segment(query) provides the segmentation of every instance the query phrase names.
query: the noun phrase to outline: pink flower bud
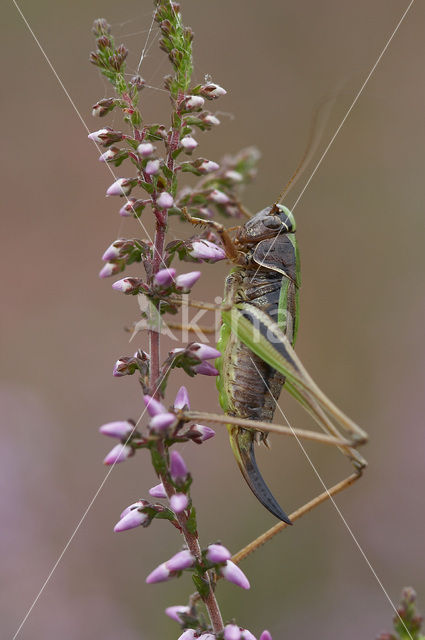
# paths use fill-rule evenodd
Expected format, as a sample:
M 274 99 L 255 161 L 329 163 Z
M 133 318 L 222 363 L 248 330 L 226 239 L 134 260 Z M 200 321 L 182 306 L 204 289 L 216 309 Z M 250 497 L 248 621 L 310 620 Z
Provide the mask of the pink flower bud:
M 99 130 L 91 133 L 88 136 L 89 139 L 101 144 L 112 130 L 109 128 L 103 128 Z
M 219 372 L 214 366 L 209 363 L 205 361 L 199 364 L 194 366 L 193 369 L 197 374 L 212 376 L 218 376 Z
M 229 624 L 225 626 L 224 633 L 224 640 L 241 640 L 241 633 L 240 629 L 237 625 L 231 624 Z
M 194 271 L 179 275 L 176 279 L 176 283 L 177 287 L 187 290 L 190 290 L 191 288 L 197 281 L 201 276 L 201 272 L 197 271 Z
M 136 509 L 139 509 L 149 505 L 149 502 L 141 499 L 125 508 L 121 513 L 120 516 L 120 520 L 126 516 L 127 514 Z
M 185 101 L 185 105 L 186 109 L 197 109 L 202 107 L 204 103 L 204 99 L 200 96 L 187 96 Z
M 154 398 L 148 395 L 144 395 L 144 400 L 147 410 L 150 416 L 153 417 L 159 414 L 167 412 L 166 408 L 158 401 Z
M 217 126 L 217 125 L 221 124 L 221 122 L 217 117 L 212 114 L 206 114 L 203 118 L 203 120 L 205 123 Z
M 152 496 L 156 498 L 167 498 L 167 495 L 163 484 L 162 482 L 149 489 L 149 494 Z
M 128 530 L 140 526 L 149 519 L 148 515 L 142 512 L 137 509 L 132 509 L 134 510 L 129 511 L 125 516 L 120 519 L 114 528 L 114 532 L 118 532 Z
M 187 629 L 179 636 L 178 640 L 196 640 L 196 633 L 194 629 Z
M 248 630 L 246 629 L 245 628 L 242 632 L 241 636 L 242 640 L 256 640 L 255 636 Z
M 152 417 L 149 423 L 149 426 L 152 431 L 158 432 L 163 431 L 169 428 L 176 420 L 175 414 L 169 412 L 165 412 Z
M 212 634 L 208 633 L 204 633 L 199 636 L 198 640 L 216 640 L 216 636 Z
M 108 453 L 103 462 L 106 465 L 111 465 L 122 462 L 134 454 L 133 448 L 128 445 L 117 444 L 112 450 Z
M 174 204 L 174 202 L 173 198 L 168 192 L 164 191 L 162 191 L 156 202 L 157 206 L 162 209 L 167 209 L 171 208 Z
M 218 204 L 227 204 L 230 200 L 230 198 L 223 192 L 217 189 L 214 189 L 214 190 L 210 192 L 209 197 L 212 201 Z
M 177 493 L 170 497 L 170 505 L 172 510 L 176 513 L 182 513 L 187 507 L 189 502 L 188 498 L 185 494 L 181 493 Z
M 211 359 L 215 359 L 221 356 L 221 352 L 214 348 L 208 345 L 200 343 L 192 343 L 190 346 L 190 350 L 202 361 Z
M 260 640 L 272 640 L 272 637 L 269 631 L 265 630 L 264 630 L 261 635 L 259 639 Z
M 124 196 L 128 195 L 131 191 L 134 184 L 134 180 L 126 178 L 119 178 L 107 189 L 106 196 Z
M 146 165 L 145 172 L 148 175 L 154 175 L 158 173 L 160 168 L 160 161 L 158 160 L 149 160 Z
M 224 177 L 236 183 L 242 182 L 243 178 L 242 174 L 234 170 L 227 170 Z
M 172 268 L 165 268 L 157 272 L 154 277 L 154 282 L 159 286 L 167 288 L 171 285 L 174 279 L 176 272 L 176 270 Z
M 127 202 L 120 208 L 119 213 L 119 215 L 123 217 L 129 217 L 135 214 L 135 210 L 134 205 L 137 201 L 135 198 L 131 198 L 127 200 Z
M 229 581 L 244 589 L 250 589 L 250 584 L 247 578 L 240 568 L 229 559 L 224 567 L 220 567 L 219 571 L 224 578 Z
M 117 291 L 128 294 L 129 293 L 135 291 L 139 284 L 139 280 L 135 278 L 127 277 L 113 283 L 112 288 Z
M 199 165 L 198 169 L 203 173 L 209 173 L 215 171 L 216 171 L 220 168 L 218 163 L 215 162 L 210 160 L 205 160 Z
M 181 410 L 185 408 L 185 405 L 189 410 L 190 408 L 190 402 L 188 394 L 186 387 L 182 386 L 177 393 L 174 403 L 174 409 L 177 410 Z
M 209 83 L 201 87 L 201 91 L 202 95 L 208 99 L 215 99 L 222 96 L 226 95 L 226 90 L 220 86 L 214 83 Z
M 218 246 L 211 242 L 207 240 L 201 240 L 199 241 L 194 241 L 192 244 L 192 250 L 188 253 L 193 257 L 198 259 L 205 260 L 215 262 L 226 258 L 226 254 L 224 250 Z
M 119 153 L 119 149 L 115 147 L 112 147 L 99 156 L 99 161 L 102 162 L 107 162 L 111 160 Z
M 163 563 L 160 565 L 150 573 L 146 579 L 146 583 L 149 584 L 161 582 L 168 580 L 170 576 L 170 572 L 166 567 L 165 563 Z
M 198 424 L 193 424 L 190 430 L 190 436 L 192 440 L 198 444 L 200 444 L 205 441 L 215 436 L 215 431 L 211 428 L 207 426 Z
M 170 454 L 170 472 L 172 477 L 174 481 L 181 481 L 186 479 L 188 475 L 188 470 L 186 465 L 181 455 L 176 451 L 172 451 Z
M 177 553 L 170 559 L 165 563 L 167 569 L 171 572 L 177 571 L 181 571 L 192 566 L 195 562 L 195 558 L 190 551 L 186 549 Z
M 149 142 L 145 142 L 147 143 L 141 143 L 137 148 L 137 152 L 139 156 L 143 158 L 147 158 L 151 156 L 152 155 L 154 151 L 154 146 Z
M 182 624 L 182 620 L 179 615 L 180 614 L 184 614 L 189 615 L 191 610 L 189 606 L 176 605 L 178 606 L 174 606 L 168 607 L 165 611 L 166 615 L 170 617 L 172 619 L 181 624 Z
M 220 544 L 212 544 L 207 547 L 206 557 L 209 562 L 213 564 L 217 564 L 225 562 L 231 558 L 231 553 L 227 548 Z
M 120 249 L 112 243 L 106 250 L 102 256 L 102 260 L 105 261 L 113 260 L 119 257 L 120 251 Z
M 106 423 L 99 428 L 100 433 L 108 436 L 117 438 L 122 439 L 126 438 L 134 429 L 134 425 L 127 421 L 116 421 L 114 422 Z
M 111 277 L 109 276 L 115 275 L 121 271 L 121 267 L 119 264 L 113 263 L 109 263 L 109 262 L 104 265 L 99 273 L 99 277 L 102 278 Z
M 193 137 L 188 135 L 184 137 L 180 140 L 180 144 L 183 149 L 187 152 L 191 153 L 198 145 L 198 143 Z

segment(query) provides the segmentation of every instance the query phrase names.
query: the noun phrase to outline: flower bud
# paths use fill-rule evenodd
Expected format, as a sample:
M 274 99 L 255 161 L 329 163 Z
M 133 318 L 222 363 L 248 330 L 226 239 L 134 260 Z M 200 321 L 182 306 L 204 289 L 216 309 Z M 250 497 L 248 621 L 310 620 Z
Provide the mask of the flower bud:
M 203 121 L 207 124 L 216 126 L 220 124 L 221 124 L 221 122 L 215 115 L 208 113 L 206 113 L 202 118 Z
M 191 438 L 195 443 L 200 444 L 205 441 L 215 436 L 215 431 L 211 428 L 207 426 L 198 424 L 191 425 L 190 431 L 186 435 Z
M 112 288 L 117 291 L 127 294 L 132 294 L 138 291 L 140 284 L 140 279 L 131 277 L 127 277 L 113 283 Z
M 205 99 L 200 96 L 187 96 L 185 99 L 184 103 L 184 107 L 188 110 L 197 109 L 201 108 L 204 104 L 204 100 Z
M 198 146 L 198 142 L 191 136 L 190 137 L 189 135 L 184 137 L 180 140 L 180 144 L 183 149 L 188 153 L 190 153 Z
M 203 260 L 207 260 L 213 262 L 215 262 L 226 258 L 226 253 L 222 248 L 207 240 L 202 240 L 198 241 L 194 241 L 192 244 L 192 250 L 188 252 L 192 257 Z
M 165 412 L 152 417 L 149 423 L 149 426 L 152 431 L 159 432 L 163 431 L 169 428 L 176 420 L 175 414 L 169 412 Z
M 212 564 L 219 564 L 225 562 L 231 558 L 231 553 L 227 548 L 220 544 L 212 544 L 207 547 L 206 557 L 208 561 Z
M 206 98 L 212 100 L 220 97 L 226 95 L 226 90 L 220 86 L 214 83 L 209 83 L 202 86 L 201 89 L 201 94 Z
M 124 178 L 119 178 L 107 189 L 106 196 L 127 196 L 131 191 L 134 185 L 135 181 L 134 179 Z
M 131 434 L 134 429 L 134 425 L 128 421 L 116 421 L 114 422 L 106 423 L 99 428 L 100 433 L 104 435 L 121 439 L 124 439 Z
M 146 579 L 146 583 L 149 584 L 161 582 L 168 580 L 170 576 L 170 572 L 166 567 L 165 563 L 163 563 L 160 565 L 150 573 Z
M 103 462 L 106 465 L 113 465 L 121 462 L 125 460 L 134 454 L 132 447 L 128 445 L 117 444 L 112 450 L 108 453 Z
M 115 243 L 112 243 L 106 250 L 102 256 L 102 260 L 105 261 L 113 260 L 119 257 L 120 253 L 120 248 L 115 245 Z
M 190 402 L 188 394 L 186 387 L 182 386 L 177 393 L 174 403 L 174 409 L 177 410 L 181 410 L 185 408 L 186 406 L 189 410 L 190 408 Z
M 182 620 L 179 615 L 180 614 L 184 614 L 189 615 L 191 611 L 190 607 L 189 606 L 177 605 L 178 606 L 173 606 L 166 608 L 165 612 L 167 616 L 179 623 L 182 624 Z
M 194 629 L 187 629 L 179 636 L 178 640 L 196 640 L 196 633 Z
M 141 499 L 128 506 L 121 512 L 120 516 L 120 520 L 126 516 L 129 513 L 135 509 L 139 509 L 145 507 L 149 505 L 149 502 L 145 500 Z
M 164 191 L 163 190 L 160 195 L 156 201 L 157 206 L 162 209 L 167 209 L 171 208 L 174 204 L 174 202 L 173 198 L 168 192 Z
M 119 211 L 119 215 L 123 217 L 129 217 L 135 215 L 143 210 L 148 201 L 144 201 L 139 199 L 133 198 L 129 198 L 121 208 Z
M 187 507 L 189 503 L 188 497 L 183 493 L 177 493 L 170 497 L 170 505 L 172 510 L 176 513 L 182 513 Z
M 265 630 L 264 630 L 261 635 L 259 639 L 260 640 L 272 640 L 272 637 L 269 631 Z
M 167 495 L 163 484 L 162 482 L 149 489 L 149 494 L 152 496 L 156 498 L 167 498 Z
M 150 519 L 147 514 L 142 512 L 135 508 L 126 513 L 117 523 L 114 528 L 114 532 L 118 532 L 128 530 L 140 526 L 148 520 Z
M 219 571 L 224 578 L 229 581 L 244 589 L 250 589 L 250 584 L 247 578 L 240 568 L 229 559 L 224 567 L 220 567 Z
M 199 636 L 198 640 L 216 640 L 216 636 L 212 634 L 208 633 L 204 633 Z
M 242 174 L 237 171 L 233 170 L 227 170 L 225 174 L 225 178 L 226 178 L 232 181 L 232 182 L 239 183 L 243 181 L 243 177 Z
M 227 204 L 230 200 L 230 198 L 223 192 L 217 189 L 215 189 L 209 193 L 209 199 L 218 204 Z
M 171 572 L 177 571 L 181 571 L 192 566 L 195 562 L 195 558 L 190 551 L 187 549 L 177 553 L 170 559 L 165 563 L 167 569 Z
M 146 165 L 145 169 L 144 170 L 146 174 L 150 176 L 158 173 L 160 168 L 160 161 L 158 160 L 149 160 Z
M 137 147 L 137 151 L 138 155 L 142 158 L 146 158 L 150 157 L 153 153 L 155 149 L 155 148 L 152 143 L 148 142 L 143 142 Z
M 120 264 L 108 262 L 104 265 L 99 273 L 99 277 L 102 278 L 111 277 L 109 276 L 115 275 L 121 271 L 122 269 Z
M 154 398 L 148 395 L 144 395 L 144 400 L 147 410 L 150 416 L 153 417 L 159 414 L 166 413 L 167 411 L 165 407 L 158 401 Z
M 221 352 L 214 348 L 208 345 L 200 343 L 195 343 L 190 344 L 190 351 L 192 352 L 202 361 L 211 359 L 215 359 L 221 356 Z
M 193 369 L 197 374 L 212 376 L 218 376 L 219 372 L 214 366 L 209 363 L 205 361 L 199 364 L 194 366 Z
M 105 98 L 96 103 L 92 108 L 92 116 L 97 117 L 103 117 L 113 109 L 115 105 L 115 99 L 111 98 Z
M 243 629 L 242 632 L 241 636 L 242 640 L 256 640 L 255 636 L 248 630 L 247 629 Z
M 102 162 L 107 162 L 113 160 L 117 155 L 120 151 L 117 147 L 110 147 L 109 149 L 99 156 L 99 161 Z
M 213 161 L 209 160 L 203 160 L 197 168 L 203 173 L 210 173 L 214 171 L 216 171 L 220 168 L 219 164 Z
M 176 270 L 172 268 L 166 268 L 162 269 L 155 274 L 154 279 L 155 284 L 163 288 L 167 288 L 173 283 L 176 272 Z
M 189 472 L 182 456 L 176 451 L 172 451 L 170 454 L 170 472 L 171 476 L 174 481 L 182 481 L 186 480 Z
M 224 633 L 224 640 L 241 640 L 241 633 L 240 629 L 237 625 L 233 624 L 229 624 L 225 626 Z
M 109 127 L 106 127 L 94 132 L 93 132 L 88 135 L 88 138 L 97 143 L 107 147 L 108 146 L 113 143 L 122 140 L 123 134 L 119 132 L 113 130 Z
M 191 288 L 197 281 L 201 276 L 201 272 L 198 271 L 188 272 L 188 273 L 177 276 L 176 281 L 176 286 L 185 290 L 190 290 Z

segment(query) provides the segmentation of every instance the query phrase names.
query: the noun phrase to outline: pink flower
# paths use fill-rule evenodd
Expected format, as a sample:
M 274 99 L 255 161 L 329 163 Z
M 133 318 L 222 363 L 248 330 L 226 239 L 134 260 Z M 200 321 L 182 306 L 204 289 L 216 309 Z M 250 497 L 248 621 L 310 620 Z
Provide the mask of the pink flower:
M 167 495 L 163 484 L 162 482 L 149 489 L 149 494 L 152 496 L 156 498 L 167 498 Z
M 154 398 L 148 395 L 144 395 L 144 400 L 147 410 L 150 416 L 154 417 L 158 414 L 167 412 L 166 408 L 158 401 Z
M 176 420 L 175 414 L 169 412 L 165 412 L 152 417 L 149 423 L 149 427 L 154 431 L 159 432 L 168 429 Z
M 116 421 L 114 422 L 106 423 L 99 428 L 100 433 L 108 436 L 117 438 L 122 439 L 126 438 L 134 429 L 134 425 L 127 421 Z
M 177 393 L 174 403 L 174 409 L 178 410 L 182 410 L 186 406 L 189 410 L 190 408 L 190 402 L 188 394 L 186 387 L 182 386 Z
M 250 584 L 247 578 L 240 568 L 230 560 L 228 560 L 225 566 L 220 568 L 220 572 L 223 577 L 230 582 L 231 582 L 244 589 L 250 589 Z
M 219 169 L 219 164 L 213 161 L 209 160 L 205 160 L 199 165 L 198 169 L 203 173 L 209 173 L 215 171 Z
M 192 248 L 189 253 L 192 257 L 203 260 L 207 260 L 213 262 L 215 262 L 226 258 L 226 254 L 224 250 L 220 247 L 213 243 L 207 240 L 202 240 L 198 241 L 194 241 L 192 244 Z
M 195 558 L 189 550 L 186 549 L 177 553 L 165 563 L 168 570 L 171 572 L 181 571 L 192 566 L 195 562 Z
M 171 208 L 174 204 L 174 202 L 173 198 L 168 192 L 164 191 L 162 191 L 156 202 L 157 206 L 162 209 L 167 209 Z
M 214 366 L 209 363 L 205 361 L 199 364 L 194 366 L 193 369 L 196 373 L 204 375 L 213 376 L 218 376 L 219 372 Z
M 197 271 L 194 271 L 179 275 L 176 279 L 176 286 L 185 290 L 190 290 L 191 288 L 197 281 L 201 276 L 201 272 Z
M 237 625 L 233 624 L 229 624 L 225 626 L 224 633 L 224 640 L 241 640 L 241 633 L 240 629 Z
M 134 180 L 126 178 L 119 178 L 107 189 L 106 196 L 124 196 L 129 195 L 132 189 L 134 184 Z
M 215 116 L 212 114 L 206 114 L 203 118 L 203 120 L 205 123 L 217 126 L 218 125 L 221 123 L 219 119 Z
M 178 640 L 196 640 L 196 636 L 195 631 L 194 629 L 187 629 L 179 636 Z
M 176 513 L 181 513 L 187 508 L 189 501 L 187 496 L 183 493 L 177 493 L 170 497 L 170 505 L 172 510 Z
M 154 151 L 154 146 L 149 142 L 145 143 L 141 143 L 137 148 L 137 154 L 143 158 L 145 158 L 151 156 Z
M 231 553 L 227 548 L 220 544 L 210 544 L 207 548 L 206 557 L 208 561 L 212 564 L 219 564 L 225 562 L 231 558 Z
M 160 168 L 160 161 L 158 160 L 149 160 L 146 165 L 145 172 L 148 175 L 154 175 L 158 173 Z
M 201 91 L 202 95 L 208 99 L 215 99 L 222 96 L 226 95 L 226 90 L 220 86 L 214 83 L 209 83 L 202 86 Z
M 272 640 L 272 637 L 269 631 L 265 630 L 264 630 L 261 635 L 259 639 L 260 640 Z
M 200 444 L 205 441 L 215 436 L 215 431 L 211 428 L 207 426 L 198 424 L 194 424 L 190 429 L 190 437 L 195 443 Z
M 174 606 L 168 607 L 165 611 L 166 615 L 168 616 L 177 622 L 181 624 L 182 624 L 182 620 L 179 616 L 179 614 L 190 614 L 190 607 L 188 606 L 176 605 L 178 606 Z
M 111 263 L 109 262 L 104 265 L 99 273 L 99 277 L 102 278 L 111 277 L 109 276 L 115 275 L 121 271 L 121 268 L 119 264 Z
M 134 454 L 133 448 L 128 445 L 117 444 L 107 455 L 103 461 L 105 465 L 111 465 L 122 462 Z
M 171 451 L 170 456 L 170 474 L 174 481 L 183 481 L 187 478 L 188 474 L 188 470 L 183 458 L 177 451 Z
M 214 190 L 210 192 L 209 197 L 212 201 L 218 204 L 227 204 L 230 200 L 230 198 L 223 192 L 217 189 L 214 189 Z
M 114 532 L 119 532 L 131 529 L 140 526 L 149 519 L 148 514 L 141 512 L 136 508 L 131 510 L 122 517 L 114 527 Z
M 189 135 L 184 137 L 180 140 L 180 144 L 185 151 L 190 153 L 198 146 L 198 142 L 191 136 L 190 137 Z
M 155 275 L 154 280 L 155 284 L 162 287 L 167 288 L 171 285 L 174 280 L 175 274 L 176 274 L 176 270 L 172 268 L 167 268 L 159 270 Z
M 214 348 L 208 345 L 200 343 L 192 343 L 190 347 L 191 351 L 202 361 L 211 359 L 215 359 L 221 356 L 221 352 Z
M 188 109 L 197 109 L 202 107 L 204 103 L 204 99 L 200 96 L 187 96 L 185 102 L 185 107 Z
M 112 288 L 117 291 L 127 294 L 133 292 L 137 288 L 139 284 L 139 280 L 135 278 L 127 277 L 113 283 Z

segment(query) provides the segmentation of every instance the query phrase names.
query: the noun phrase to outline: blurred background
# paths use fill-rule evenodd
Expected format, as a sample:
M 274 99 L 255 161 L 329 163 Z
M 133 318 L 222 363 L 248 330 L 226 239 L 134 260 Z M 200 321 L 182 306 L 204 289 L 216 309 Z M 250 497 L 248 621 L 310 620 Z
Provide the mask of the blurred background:
M 102 253 L 115 238 L 143 235 L 135 221 L 119 219 L 117 199 L 103 197 L 112 179 L 80 121 L 11 1 L 2 7 L 3 268 L 1 402 L 1 611 L 2 637 L 11 639 L 106 475 L 102 459 L 113 443 L 97 433 L 98 426 L 110 420 L 140 416 L 141 393 L 136 378 L 113 379 L 111 373 L 114 360 L 135 350 L 123 328 L 137 318 L 136 301 L 111 291 L 112 280 L 98 280 Z M 302 264 L 301 322 L 297 350 L 310 372 L 332 399 L 371 434 L 364 452 L 370 465 L 362 481 L 337 498 L 339 508 L 394 603 L 405 584 L 417 588 L 420 608 L 425 609 L 424 540 L 425 433 L 424 258 L 424 4 L 416 1 L 296 209 Z M 305 146 L 314 112 L 324 97 L 339 91 L 320 144 L 319 158 L 407 6 L 407 0 L 296 0 L 269 0 L 265 2 L 183 0 L 183 18 L 195 30 L 195 83 L 208 74 L 229 93 L 211 107 L 221 112 L 222 126 L 200 137 L 200 154 L 214 160 L 252 144 L 262 153 L 257 181 L 245 191 L 245 205 L 254 212 L 272 203 L 294 169 Z M 165 523 L 117 535 L 112 530 L 121 510 L 157 483 L 144 452 L 116 467 L 102 488 L 20 632 L 19 639 L 91 638 L 141 640 L 179 637 L 178 625 L 161 614 L 166 605 L 183 604 L 192 589 L 189 577 L 149 587 L 143 583 L 148 572 L 179 549 L 180 539 Z M 392 607 L 333 506 L 327 503 L 295 524 L 242 564 L 253 586 L 248 593 L 226 583 L 217 588 L 225 619 L 233 618 L 257 634 L 268 627 L 275 638 L 371 639 L 391 625 Z M 94 42 L 90 30 L 94 18 L 104 17 L 112 24 L 116 38 L 130 48 L 128 72 L 135 70 L 151 23 L 152 5 L 149 0 L 62 2 L 21 0 L 20 7 L 90 130 L 122 124 L 113 118 L 93 120 L 90 106 L 112 92 L 87 58 Z M 217 428 L 217 437 L 201 447 L 190 444 L 180 448 L 195 478 L 193 489 L 203 544 L 220 539 L 234 552 L 276 522 L 248 491 L 234 462 L 224 430 Z M 259 451 L 259 464 L 285 511 L 290 512 L 323 489 L 296 443 L 274 436 L 272 452 Z M 170 66 L 154 42 L 140 71 L 152 88 L 143 93 L 145 118 L 168 123 L 168 96 L 159 90 Z M 328 487 L 351 471 L 338 451 L 312 444 L 305 446 Z M 205 266 L 195 297 L 220 295 L 228 265 Z M 218 411 L 213 379 L 191 380 L 193 408 Z M 309 418 L 282 394 L 280 404 L 294 426 L 309 428 Z M 315 160 L 285 202 L 290 207 L 315 165 Z M 177 387 L 190 381 L 180 372 L 170 383 L 170 402 Z M 169 237 L 191 233 L 173 222 Z M 146 336 L 139 335 L 137 345 L 146 347 Z

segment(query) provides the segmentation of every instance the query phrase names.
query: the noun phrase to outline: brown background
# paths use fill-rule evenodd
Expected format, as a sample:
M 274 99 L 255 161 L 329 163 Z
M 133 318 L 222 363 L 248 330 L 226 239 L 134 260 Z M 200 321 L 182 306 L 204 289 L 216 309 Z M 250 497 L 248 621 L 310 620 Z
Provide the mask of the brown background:
M 110 372 L 116 357 L 129 353 L 128 335 L 121 329 L 137 316 L 135 302 L 110 290 L 111 281 L 99 281 L 100 255 L 115 237 L 140 234 L 135 222 L 117 218 L 117 199 L 105 200 L 104 193 L 111 179 L 79 120 L 12 3 L 5 3 L 2 22 L 2 199 L 3 207 L 2 252 L 1 487 L 2 636 L 11 638 L 106 474 L 101 461 L 112 442 L 98 436 L 97 427 L 104 422 L 141 413 L 140 394 L 136 379 L 113 379 Z M 362 482 L 337 499 L 343 514 L 391 598 L 396 601 L 404 584 L 416 586 L 425 609 L 424 542 L 424 255 L 424 81 L 424 4 L 417 1 L 296 209 L 302 258 L 301 326 L 297 350 L 324 390 L 371 434 L 365 453 L 371 465 Z M 202 136 L 201 155 L 217 160 L 222 154 L 255 144 L 263 155 L 257 182 L 247 190 L 245 202 L 253 212 L 273 202 L 303 150 L 315 106 L 342 86 L 320 144 L 324 149 L 407 5 L 407 0 L 309 0 L 260 2 L 187 0 L 183 4 L 185 22 L 195 28 L 196 81 L 208 73 L 229 92 L 217 105 L 224 123 L 212 134 Z M 112 528 L 122 508 L 147 492 L 155 480 L 145 454 L 113 470 L 18 637 L 25 639 L 146 639 L 179 637 L 177 625 L 161 614 L 166 605 L 184 603 L 191 588 L 189 577 L 160 586 L 143 584 L 147 572 L 180 548 L 176 534 L 161 522 L 148 529 L 113 535 Z M 224 615 L 257 632 L 268 626 L 275 638 L 371 639 L 391 622 L 392 608 L 332 505 L 326 504 L 243 563 L 253 587 L 248 593 L 223 583 L 217 588 Z M 136 66 L 152 16 L 149 0 L 55 2 L 21 0 L 22 10 L 91 131 L 104 123 L 90 117 L 90 106 L 111 91 L 86 59 L 93 43 L 89 29 L 94 18 L 104 15 L 131 50 L 129 71 Z M 245 488 L 221 430 L 205 447 L 185 446 L 184 454 L 195 478 L 194 491 L 203 543 L 220 539 L 234 551 L 275 522 Z M 260 452 L 260 463 L 282 505 L 290 511 L 322 489 L 297 444 L 274 437 L 272 452 Z M 307 450 L 328 485 L 350 471 L 338 452 L 310 444 Z M 149 84 L 159 88 L 169 65 L 154 43 L 142 72 Z M 227 265 L 206 266 L 196 296 L 220 294 Z M 213 381 L 201 378 L 192 384 L 195 408 L 218 410 Z M 167 119 L 167 98 L 161 91 L 147 90 L 145 114 L 149 120 Z M 281 405 L 295 426 L 309 427 L 309 420 L 282 395 Z M 309 173 L 286 200 L 290 207 Z M 169 392 L 189 379 L 176 375 Z M 169 233 L 178 235 L 183 231 L 174 224 Z

